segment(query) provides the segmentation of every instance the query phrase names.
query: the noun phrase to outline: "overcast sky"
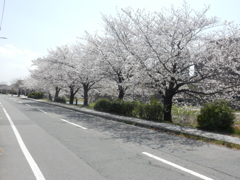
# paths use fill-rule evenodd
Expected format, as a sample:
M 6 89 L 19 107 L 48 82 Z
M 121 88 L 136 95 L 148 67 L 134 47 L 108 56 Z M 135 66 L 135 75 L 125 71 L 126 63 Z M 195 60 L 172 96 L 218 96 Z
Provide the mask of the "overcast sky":
M 14 79 L 19 78 L 17 79 L 23 78 L 29 75 L 29 70 L 31 67 L 31 60 L 47 55 L 47 49 L 53 49 L 57 46 L 74 43 L 77 37 L 81 37 L 84 33 L 85 30 L 91 33 L 97 31 L 101 32 L 101 25 L 102 21 L 101 14 L 114 15 L 116 12 L 116 6 L 118 9 L 130 6 L 135 9 L 140 8 L 144 8 L 149 11 L 159 11 L 163 7 L 169 7 L 172 3 L 175 7 L 180 6 L 183 1 L 179 0 L 15 0 L 5 0 L 5 6 L 1 31 L 0 32 L 0 37 L 5 37 L 8 39 L 0 39 L 0 83 L 3 82 L 9 83 Z M 215 16 L 221 18 L 221 20 L 233 21 L 238 24 L 240 24 L 240 0 L 186 0 L 194 10 L 201 10 L 206 5 L 210 5 L 211 9 L 208 13 L 208 17 Z M 0 15 L 2 15 L 3 5 L 4 0 L 0 0 Z

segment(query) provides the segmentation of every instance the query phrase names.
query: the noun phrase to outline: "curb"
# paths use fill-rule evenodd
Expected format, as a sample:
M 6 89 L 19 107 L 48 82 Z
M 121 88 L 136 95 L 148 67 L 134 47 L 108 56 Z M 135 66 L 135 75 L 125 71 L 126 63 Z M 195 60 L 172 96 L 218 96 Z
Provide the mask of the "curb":
M 196 129 L 196 128 L 166 123 L 159 123 L 147 120 L 132 117 L 128 117 L 102 112 L 74 106 L 51 102 L 26 98 L 27 99 L 44 103 L 69 109 L 83 113 L 108 119 L 129 124 L 132 124 L 140 127 L 156 129 L 157 130 L 179 134 L 191 135 L 192 136 L 205 138 L 211 140 L 217 141 L 221 141 L 237 145 L 240 145 L 240 138 L 236 137 L 209 132 L 204 131 Z

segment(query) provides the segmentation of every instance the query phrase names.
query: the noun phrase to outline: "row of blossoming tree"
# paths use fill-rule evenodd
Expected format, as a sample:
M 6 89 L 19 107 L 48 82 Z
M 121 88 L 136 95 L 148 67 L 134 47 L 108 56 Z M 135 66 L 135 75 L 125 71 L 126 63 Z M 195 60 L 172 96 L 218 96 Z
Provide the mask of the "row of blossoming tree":
M 68 90 L 70 97 L 70 103 L 72 103 L 77 92 L 81 92 L 84 99 L 84 105 L 88 105 L 88 100 L 89 92 L 108 93 L 117 93 L 118 99 L 123 99 L 125 95 L 139 92 L 148 89 L 152 89 L 152 92 L 157 92 L 165 108 L 164 120 L 168 121 L 172 121 L 171 112 L 173 102 L 177 99 L 190 97 L 193 99 L 204 99 L 212 100 L 216 98 L 235 97 L 238 91 L 239 81 L 239 70 L 240 30 L 238 26 L 232 23 L 222 22 L 216 17 L 208 18 L 206 15 L 210 7 L 206 7 L 201 11 L 195 11 L 186 4 L 179 8 L 163 9 L 158 12 L 147 12 L 144 10 L 134 10 L 130 8 L 119 10 L 116 16 L 102 16 L 103 20 L 104 29 L 103 33 L 94 35 L 87 33 L 83 36 L 73 45 L 65 45 L 49 51 L 47 56 L 33 60 L 33 64 L 36 68 L 31 71 L 31 76 L 25 81 L 25 85 L 33 89 L 40 86 L 45 92 L 51 92 L 54 90 L 56 98 L 61 90 Z

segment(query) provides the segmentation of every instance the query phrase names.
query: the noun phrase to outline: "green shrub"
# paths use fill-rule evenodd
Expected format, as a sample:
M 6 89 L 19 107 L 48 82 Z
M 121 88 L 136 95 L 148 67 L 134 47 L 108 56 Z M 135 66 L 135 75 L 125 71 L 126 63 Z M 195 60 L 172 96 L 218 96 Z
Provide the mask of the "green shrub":
M 123 105 L 123 101 L 121 100 L 113 100 L 115 101 L 111 101 L 111 103 L 109 111 L 110 113 L 121 114 L 123 113 L 123 107 L 122 109 Z
M 66 101 L 65 97 L 58 97 L 54 99 L 55 102 L 64 103 L 66 103 Z
M 95 102 L 95 104 L 94 109 L 100 111 L 110 112 L 111 107 L 112 103 L 111 100 L 110 100 L 106 98 L 101 98 L 99 99 Z
M 100 98 L 102 99 L 99 99 L 95 102 L 94 109 L 99 111 L 103 111 L 117 114 L 129 116 L 133 116 L 133 111 L 135 107 L 136 102 L 131 102 L 120 100 L 111 100 L 104 98 Z
M 41 92 L 33 92 L 28 94 L 28 98 L 41 99 L 42 99 L 44 94 Z
M 232 109 L 230 107 L 228 102 L 221 100 L 223 101 L 219 101 L 212 103 L 208 103 L 204 105 L 201 109 L 200 113 L 197 118 L 197 121 L 200 128 L 208 130 L 219 131 L 228 131 L 232 130 L 232 126 L 234 122 L 235 116 Z
M 121 115 L 137 117 L 146 119 L 153 120 L 162 121 L 163 119 L 163 115 L 164 109 L 162 104 L 158 103 L 158 101 L 154 99 L 155 100 L 151 100 L 150 104 L 144 104 L 137 101 L 132 101 L 114 100 L 110 100 L 105 98 L 101 98 L 96 101 L 94 107 L 95 110 L 101 111 L 118 114 Z
M 135 108 L 134 113 L 137 117 L 145 119 L 161 121 L 163 121 L 164 109 L 163 105 L 160 103 L 155 99 L 151 99 L 150 104 L 148 104 L 138 103 L 138 104 Z
M 134 110 L 136 106 L 137 108 L 138 102 L 136 101 L 131 101 L 133 102 L 127 101 L 124 102 L 122 107 L 123 111 L 122 110 L 123 115 L 130 116 L 134 116 Z

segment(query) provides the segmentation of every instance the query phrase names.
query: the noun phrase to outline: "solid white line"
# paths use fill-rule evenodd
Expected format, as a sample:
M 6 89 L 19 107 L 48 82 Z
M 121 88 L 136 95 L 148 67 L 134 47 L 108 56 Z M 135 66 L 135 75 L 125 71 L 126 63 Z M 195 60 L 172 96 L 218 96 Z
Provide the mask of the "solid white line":
M 169 165 L 173 167 L 181 170 L 191 174 L 205 180 L 214 180 L 210 178 L 200 174 L 191 170 L 187 169 L 183 167 L 168 161 L 158 157 L 146 152 L 142 152 L 142 154 L 146 155 L 157 160 Z
M 66 120 L 62 119 L 61 120 L 75 126 L 79 127 L 83 129 L 88 129 L 84 127 L 74 123 L 72 123 Z
M 37 109 L 40 111 L 44 113 L 48 113 L 40 109 Z
M 44 176 L 43 175 L 38 166 L 31 155 L 24 143 L 18 131 L 10 117 L 5 109 L 3 108 L 4 111 L 9 121 L 12 128 L 17 139 L 21 149 L 31 168 L 37 180 L 45 180 Z

